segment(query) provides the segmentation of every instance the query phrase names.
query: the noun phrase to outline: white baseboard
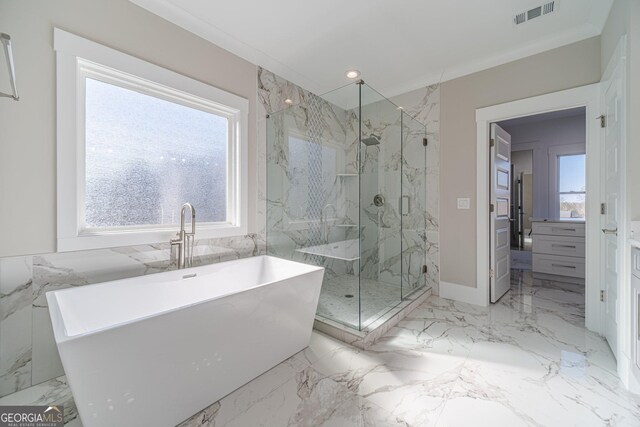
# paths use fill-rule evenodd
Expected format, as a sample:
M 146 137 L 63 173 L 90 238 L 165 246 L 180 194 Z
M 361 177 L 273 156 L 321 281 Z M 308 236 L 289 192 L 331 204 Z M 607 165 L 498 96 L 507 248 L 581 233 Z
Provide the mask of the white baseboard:
M 451 299 L 457 301 L 486 307 L 488 303 L 484 297 L 482 290 L 477 287 L 471 287 L 448 282 L 440 281 L 439 294 L 441 298 Z

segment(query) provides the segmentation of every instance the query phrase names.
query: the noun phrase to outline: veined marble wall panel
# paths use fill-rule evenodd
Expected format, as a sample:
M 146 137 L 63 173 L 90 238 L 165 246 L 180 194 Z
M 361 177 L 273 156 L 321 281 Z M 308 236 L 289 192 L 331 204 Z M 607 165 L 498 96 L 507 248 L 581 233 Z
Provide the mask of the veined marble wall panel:
M 325 234 L 329 233 L 330 241 L 345 240 L 348 228 L 335 228 L 335 224 L 357 221 L 350 212 L 354 202 L 352 193 L 354 186 L 348 177 L 338 176 L 346 171 L 346 154 L 345 145 L 347 129 L 346 112 L 339 107 L 263 69 L 258 70 L 258 92 L 264 108 L 268 115 L 267 124 L 266 154 L 268 187 L 266 192 L 268 248 L 269 253 L 295 260 L 296 249 L 325 243 Z M 294 150 L 307 150 L 308 160 L 305 165 L 293 164 L 294 147 L 289 145 L 297 140 L 307 141 Z M 326 230 L 320 221 L 324 212 L 330 225 Z M 300 194 L 300 188 L 308 190 L 306 194 Z
M 400 276 L 406 285 L 405 295 L 425 283 L 438 293 L 439 277 L 439 143 L 440 85 L 433 85 L 392 98 L 394 105 L 385 100 L 362 106 L 362 137 L 376 135 L 382 141 L 399 141 L 402 122 L 403 154 L 382 145 L 362 147 L 363 162 L 359 164 L 359 112 L 357 108 L 345 111 L 344 119 L 332 109 L 331 115 L 325 115 L 325 127 L 341 128 L 332 135 L 344 137 L 344 172 L 353 173 L 360 170 L 362 176 L 353 178 L 351 184 L 346 184 L 349 178 L 343 178 L 343 186 L 336 186 L 336 200 L 339 207 L 339 216 L 349 223 L 361 221 L 362 257 L 360 265 L 363 277 L 378 278 L 388 283 L 400 283 Z M 258 72 L 258 84 L 265 110 L 273 112 L 287 107 L 286 98 L 296 104 L 306 102 L 314 95 L 263 69 Z M 373 205 L 374 194 L 394 194 L 393 174 L 401 167 L 403 195 L 409 197 L 411 206 L 409 214 L 400 217 L 400 200 L 394 195 L 382 211 Z M 345 239 L 358 237 L 358 228 L 354 227 L 346 232 Z M 304 235 L 298 232 L 296 240 L 302 245 L 309 244 Z M 398 227 L 402 219 L 402 231 L 392 238 L 391 230 Z M 399 256 L 392 248 L 400 246 L 398 240 L 402 241 L 403 253 Z M 426 150 L 422 143 L 425 127 L 429 143 Z M 272 223 L 281 223 L 283 215 L 277 215 Z M 275 213 L 281 201 L 274 201 L 272 205 Z M 402 106 L 403 118 L 396 106 Z M 345 189 L 347 185 L 355 187 L 352 191 Z M 427 265 L 427 274 L 423 273 L 423 265 Z M 277 149 L 273 153 L 283 152 Z
M 0 397 L 31 386 L 32 364 L 32 316 L 33 288 L 31 259 L 27 257 L 0 258 Z

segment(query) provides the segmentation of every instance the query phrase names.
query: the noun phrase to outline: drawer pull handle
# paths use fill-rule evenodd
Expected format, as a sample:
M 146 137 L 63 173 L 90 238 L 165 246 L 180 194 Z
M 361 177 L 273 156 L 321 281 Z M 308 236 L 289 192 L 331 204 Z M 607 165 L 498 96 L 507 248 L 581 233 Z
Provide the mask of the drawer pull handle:
M 554 230 L 567 231 L 575 232 L 577 230 L 574 228 L 554 228 Z
M 572 269 L 576 269 L 578 267 L 569 265 L 556 264 L 552 264 L 552 267 L 568 268 Z
M 552 244 L 552 247 L 556 247 L 571 248 L 575 249 L 576 247 L 575 245 L 571 245 L 557 244 Z

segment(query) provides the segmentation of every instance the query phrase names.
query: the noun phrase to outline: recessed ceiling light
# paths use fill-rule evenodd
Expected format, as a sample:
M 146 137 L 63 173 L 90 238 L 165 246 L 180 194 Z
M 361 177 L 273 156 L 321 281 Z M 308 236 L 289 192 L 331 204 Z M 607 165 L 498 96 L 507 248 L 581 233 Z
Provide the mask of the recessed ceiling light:
M 285 99 L 284 103 L 285 101 L 285 103 L 290 105 L 294 103 L 293 102 L 291 99 L 287 98 L 288 99 Z
M 351 79 L 355 79 L 359 77 L 360 75 L 360 71 L 356 70 L 348 70 L 345 74 L 347 78 Z

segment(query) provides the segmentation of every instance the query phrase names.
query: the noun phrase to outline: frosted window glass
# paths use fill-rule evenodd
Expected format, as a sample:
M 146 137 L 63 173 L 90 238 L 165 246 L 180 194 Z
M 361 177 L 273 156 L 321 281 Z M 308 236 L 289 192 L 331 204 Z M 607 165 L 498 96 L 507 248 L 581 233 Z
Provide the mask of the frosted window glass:
M 196 208 L 198 222 L 226 222 L 228 134 L 228 119 L 220 116 L 96 80 L 86 78 L 86 178 L 85 221 L 88 228 L 102 228 L 120 226 L 179 224 L 181 204 L 189 202 Z

